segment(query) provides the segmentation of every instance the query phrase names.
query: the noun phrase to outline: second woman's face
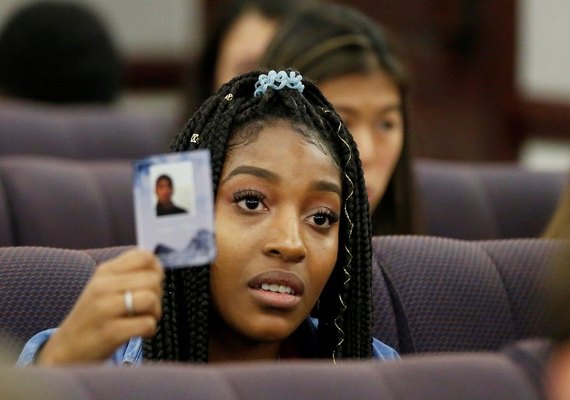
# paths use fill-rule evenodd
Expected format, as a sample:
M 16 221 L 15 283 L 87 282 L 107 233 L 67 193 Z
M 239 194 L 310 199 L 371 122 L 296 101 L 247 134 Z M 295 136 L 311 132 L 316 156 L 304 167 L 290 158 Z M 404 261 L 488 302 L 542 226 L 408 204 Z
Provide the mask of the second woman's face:
M 263 128 L 253 143 L 237 146 L 229 155 L 224 165 L 215 202 L 217 257 L 211 268 L 211 291 L 215 309 L 223 325 L 224 333 L 251 341 L 266 343 L 284 340 L 308 317 L 333 269 L 337 258 L 339 226 L 338 222 L 341 211 L 341 186 L 340 173 L 329 156 L 325 155 L 316 145 L 310 143 L 283 121 Z
M 364 75 L 358 74 L 347 75 L 323 81 L 319 86 L 323 93 L 339 113 L 356 141 L 363 167 L 371 212 L 377 207 L 384 193 L 401 154 L 404 140 L 404 132 L 402 112 L 402 101 L 400 91 L 388 75 L 380 71 Z
M 226 35 L 220 43 L 219 54 L 214 76 L 215 89 L 238 75 L 255 69 L 259 60 L 269 44 L 277 28 L 277 22 L 266 17 L 255 11 L 244 13 L 244 14 L 237 19 L 229 29 Z

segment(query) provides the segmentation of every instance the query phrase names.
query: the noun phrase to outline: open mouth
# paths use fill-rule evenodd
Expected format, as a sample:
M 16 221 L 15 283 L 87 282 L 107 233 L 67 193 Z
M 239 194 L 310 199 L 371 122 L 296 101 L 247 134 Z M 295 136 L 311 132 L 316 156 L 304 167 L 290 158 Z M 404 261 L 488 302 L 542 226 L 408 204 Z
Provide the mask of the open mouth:
M 261 305 L 273 308 L 285 309 L 294 307 L 301 301 L 301 297 L 304 291 L 304 284 L 298 276 L 288 271 L 272 270 L 257 275 L 248 282 L 248 287 L 252 290 L 251 292 L 254 297 Z
M 281 293 L 295 295 L 295 291 L 291 287 L 283 285 L 273 284 L 264 283 L 260 286 L 262 290 L 268 291 L 276 293 Z

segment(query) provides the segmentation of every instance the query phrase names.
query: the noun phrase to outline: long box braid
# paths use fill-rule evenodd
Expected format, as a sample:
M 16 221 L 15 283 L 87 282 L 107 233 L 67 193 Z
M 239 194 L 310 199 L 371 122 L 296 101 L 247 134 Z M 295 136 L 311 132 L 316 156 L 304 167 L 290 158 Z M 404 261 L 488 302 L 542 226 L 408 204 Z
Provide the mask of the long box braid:
M 306 81 L 303 93 L 293 89 L 269 90 L 261 96 L 253 97 L 254 86 L 263 71 L 256 71 L 234 78 L 203 103 L 172 142 L 170 151 L 174 152 L 208 148 L 211 153 L 213 189 L 216 195 L 222 169 L 227 154 L 238 141 L 252 141 L 251 126 L 281 119 L 289 122 L 310 141 L 321 147 L 330 154 L 342 173 L 344 204 L 340 222 L 338 258 L 334 270 L 321 295 L 318 305 L 319 326 L 317 332 L 320 356 L 334 359 L 351 358 L 370 358 L 372 349 L 371 253 L 371 230 L 367 197 L 361 165 L 354 140 L 331 105 L 322 95 L 315 85 Z M 208 265 L 177 270 L 167 270 L 163 300 L 163 313 L 156 336 L 143 342 L 143 353 L 146 360 L 208 362 L 209 322 L 211 309 Z

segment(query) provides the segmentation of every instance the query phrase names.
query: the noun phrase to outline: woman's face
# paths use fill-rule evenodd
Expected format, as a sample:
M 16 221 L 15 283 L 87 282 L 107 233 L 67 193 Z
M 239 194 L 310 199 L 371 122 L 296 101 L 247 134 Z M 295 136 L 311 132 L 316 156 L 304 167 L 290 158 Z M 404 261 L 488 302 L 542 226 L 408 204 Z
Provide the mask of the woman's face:
M 156 182 L 155 192 L 157 196 L 159 203 L 164 204 L 169 204 L 171 201 L 173 192 L 173 188 L 170 181 L 164 178 L 160 179 Z
M 340 173 L 330 157 L 315 145 L 310 143 L 288 124 L 281 121 L 264 127 L 253 142 L 235 147 L 224 164 L 215 204 L 217 257 L 211 268 L 211 290 L 214 307 L 222 322 L 222 334 L 257 342 L 269 343 L 283 341 L 308 317 L 333 269 L 337 258 L 339 227 L 338 221 L 341 211 L 341 187 Z
M 368 74 L 353 74 L 327 80 L 318 85 L 325 96 L 339 113 L 356 141 L 363 167 L 371 212 L 377 207 L 384 193 L 401 154 L 404 138 L 404 132 L 402 112 L 402 101 L 399 89 L 385 72 L 378 71 Z
M 277 28 L 277 24 L 275 21 L 263 16 L 257 12 L 251 11 L 244 14 L 237 19 L 229 29 L 220 44 L 219 54 L 214 77 L 215 90 L 216 89 L 237 75 L 256 69 L 258 62 L 272 39 Z

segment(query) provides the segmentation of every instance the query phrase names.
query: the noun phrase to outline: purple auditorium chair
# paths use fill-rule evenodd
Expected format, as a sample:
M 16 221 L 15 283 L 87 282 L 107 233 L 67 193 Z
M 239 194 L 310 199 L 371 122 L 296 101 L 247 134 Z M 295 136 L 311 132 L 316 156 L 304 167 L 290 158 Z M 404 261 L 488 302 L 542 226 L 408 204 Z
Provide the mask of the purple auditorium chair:
M 101 365 L 52 368 L 22 368 L 6 367 L 0 368 L 0 378 L 10 383 L 12 392 L 30 400 L 47 398 L 100 400 L 107 399 L 211 399 L 255 399 L 287 400 L 294 399 L 337 399 L 436 400 L 513 400 L 540 400 L 540 394 L 531 381 L 518 366 L 502 355 L 485 353 L 438 356 L 415 356 L 395 362 L 355 361 L 334 364 L 330 361 L 293 361 L 277 363 L 259 362 L 207 365 L 190 365 L 174 364 L 148 365 L 137 368 L 120 368 Z
M 138 113 L 93 106 L 61 106 L 22 102 L 2 102 L 0 106 L 0 155 L 17 154 L 39 155 L 77 159 L 132 159 L 167 151 L 170 143 L 180 126 L 176 118 L 160 113 Z
M 551 268 L 553 256 L 563 247 L 561 241 L 542 239 L 524 239 L 473 241 L 421 236 L 389 236 L 373 238 L 374 259 L 373 275 L 374 335 L 398 350 L 401 354 L 427 352 L 468 351 L 494 351 L 514 341 L 529 338 L 540 337 L 542 324 L 542 299 L 540 295 L 544 278 Z
M 514 164 L 488 163 L 465 163 L 422 159 L 417 161 L 415 167 L 418 190 L 418 202 L 426 235 L 452 238 L 477 240 L 539 237 L 547 225 L 556 207 L 569 175 L 562 172 L 538 172 L 529 170 Z
M 85 284 L 98 264 L 123 252 L 130 247 L 118 247 L 94 249 L 84 251 L 42 247 L 0 247 L 0 332 L 13 342 L 15 348 L 12 353 L 19 353 L 20 348 L 31 336 L 40 331 L 57 326 L 69 312 Z
M 408 237 L 375 238 L 376 269 L 388 292 L 386 307 L 392 307 L 393 326 L 380 328 L 380 339 L 385 328 L 394 329 L 405 357 L 399 362 L 347 361 L 334 365 L 331 360 L 242 363 L 209 365 L 150 364 L 135 368 L 121 368 L 105 365 L 52 368 L 18 368 L 11 366 L 0 367 L 0 386 L 14 398 L 103 399 L 113 398 L 130 399 L 181 398 L 222 399 L 367 399 L 371 398 L 413 400 L 479 399 L 496 400 L 503 399 L 540 400 L 539 385 L 514 358 L 503 353 L 459 353 L 406 355 L 407 351 L 474 349 L 475 335 L 483 335 L 482 344 L 489 344 L 487 311 L 477 311 L 495 302 L 499 311 L 491 313 L 493 318 L 512 316 L 511 325 L 527 329 L 534 324 L 514 316 L 533 304 L 528 298 L 535 296 L 534 283 L 542 273 L 542 265 L 558 242 L 539 240 L 472 242 L 434 238 Z M 25 340 L 38 331 L 58 325 L 69 311 L 83 287 L 98 264 L 127 250 L 123 247 L 82 250 L 69 250 L 41 247 L 0 247 L 0 331 L 14 339 L 12 353 L 18 353 Z M 496 325 L 490 329 L 500 336 L 511 334 L 508 325 Z M 483 253 L 499 268 L 478 266 Z M 494 274 L 502 274 L 506 283 L 503 289 L 496 288 Z M 476 319 L 484 326 L 477 332 L 467 332 Z M 507 312 L 504 303 L 510 303 L 515 311 Z M 522 272 L 530 266 L 537 267 L 535 272 Z M 409 267 L 419 259 L 424 260 L 415 267 Z M 442 270 L 436 273 L 436 265 Z M 457 315 L 465 312 L 473 315 Z
M 84 161 L 46 157 L 18 156 L 0 156 L 0 203 L 4 203 L 3 210 L 0 214 L 0 222 L 5 221 L 5 224 L 0 224 L 0 246 L 45 246 L 76 249 L 85 248 L 95 248 L 136 244 L 135 234 L 132 189 L 132 170 L 131 162 L 126 160 L 96 160 Z
M 3 185 L 0 184 L 0 246 L 12 246 L 15 244 L 11 227 L 11 214 L 4 189 L 3 190 Z

